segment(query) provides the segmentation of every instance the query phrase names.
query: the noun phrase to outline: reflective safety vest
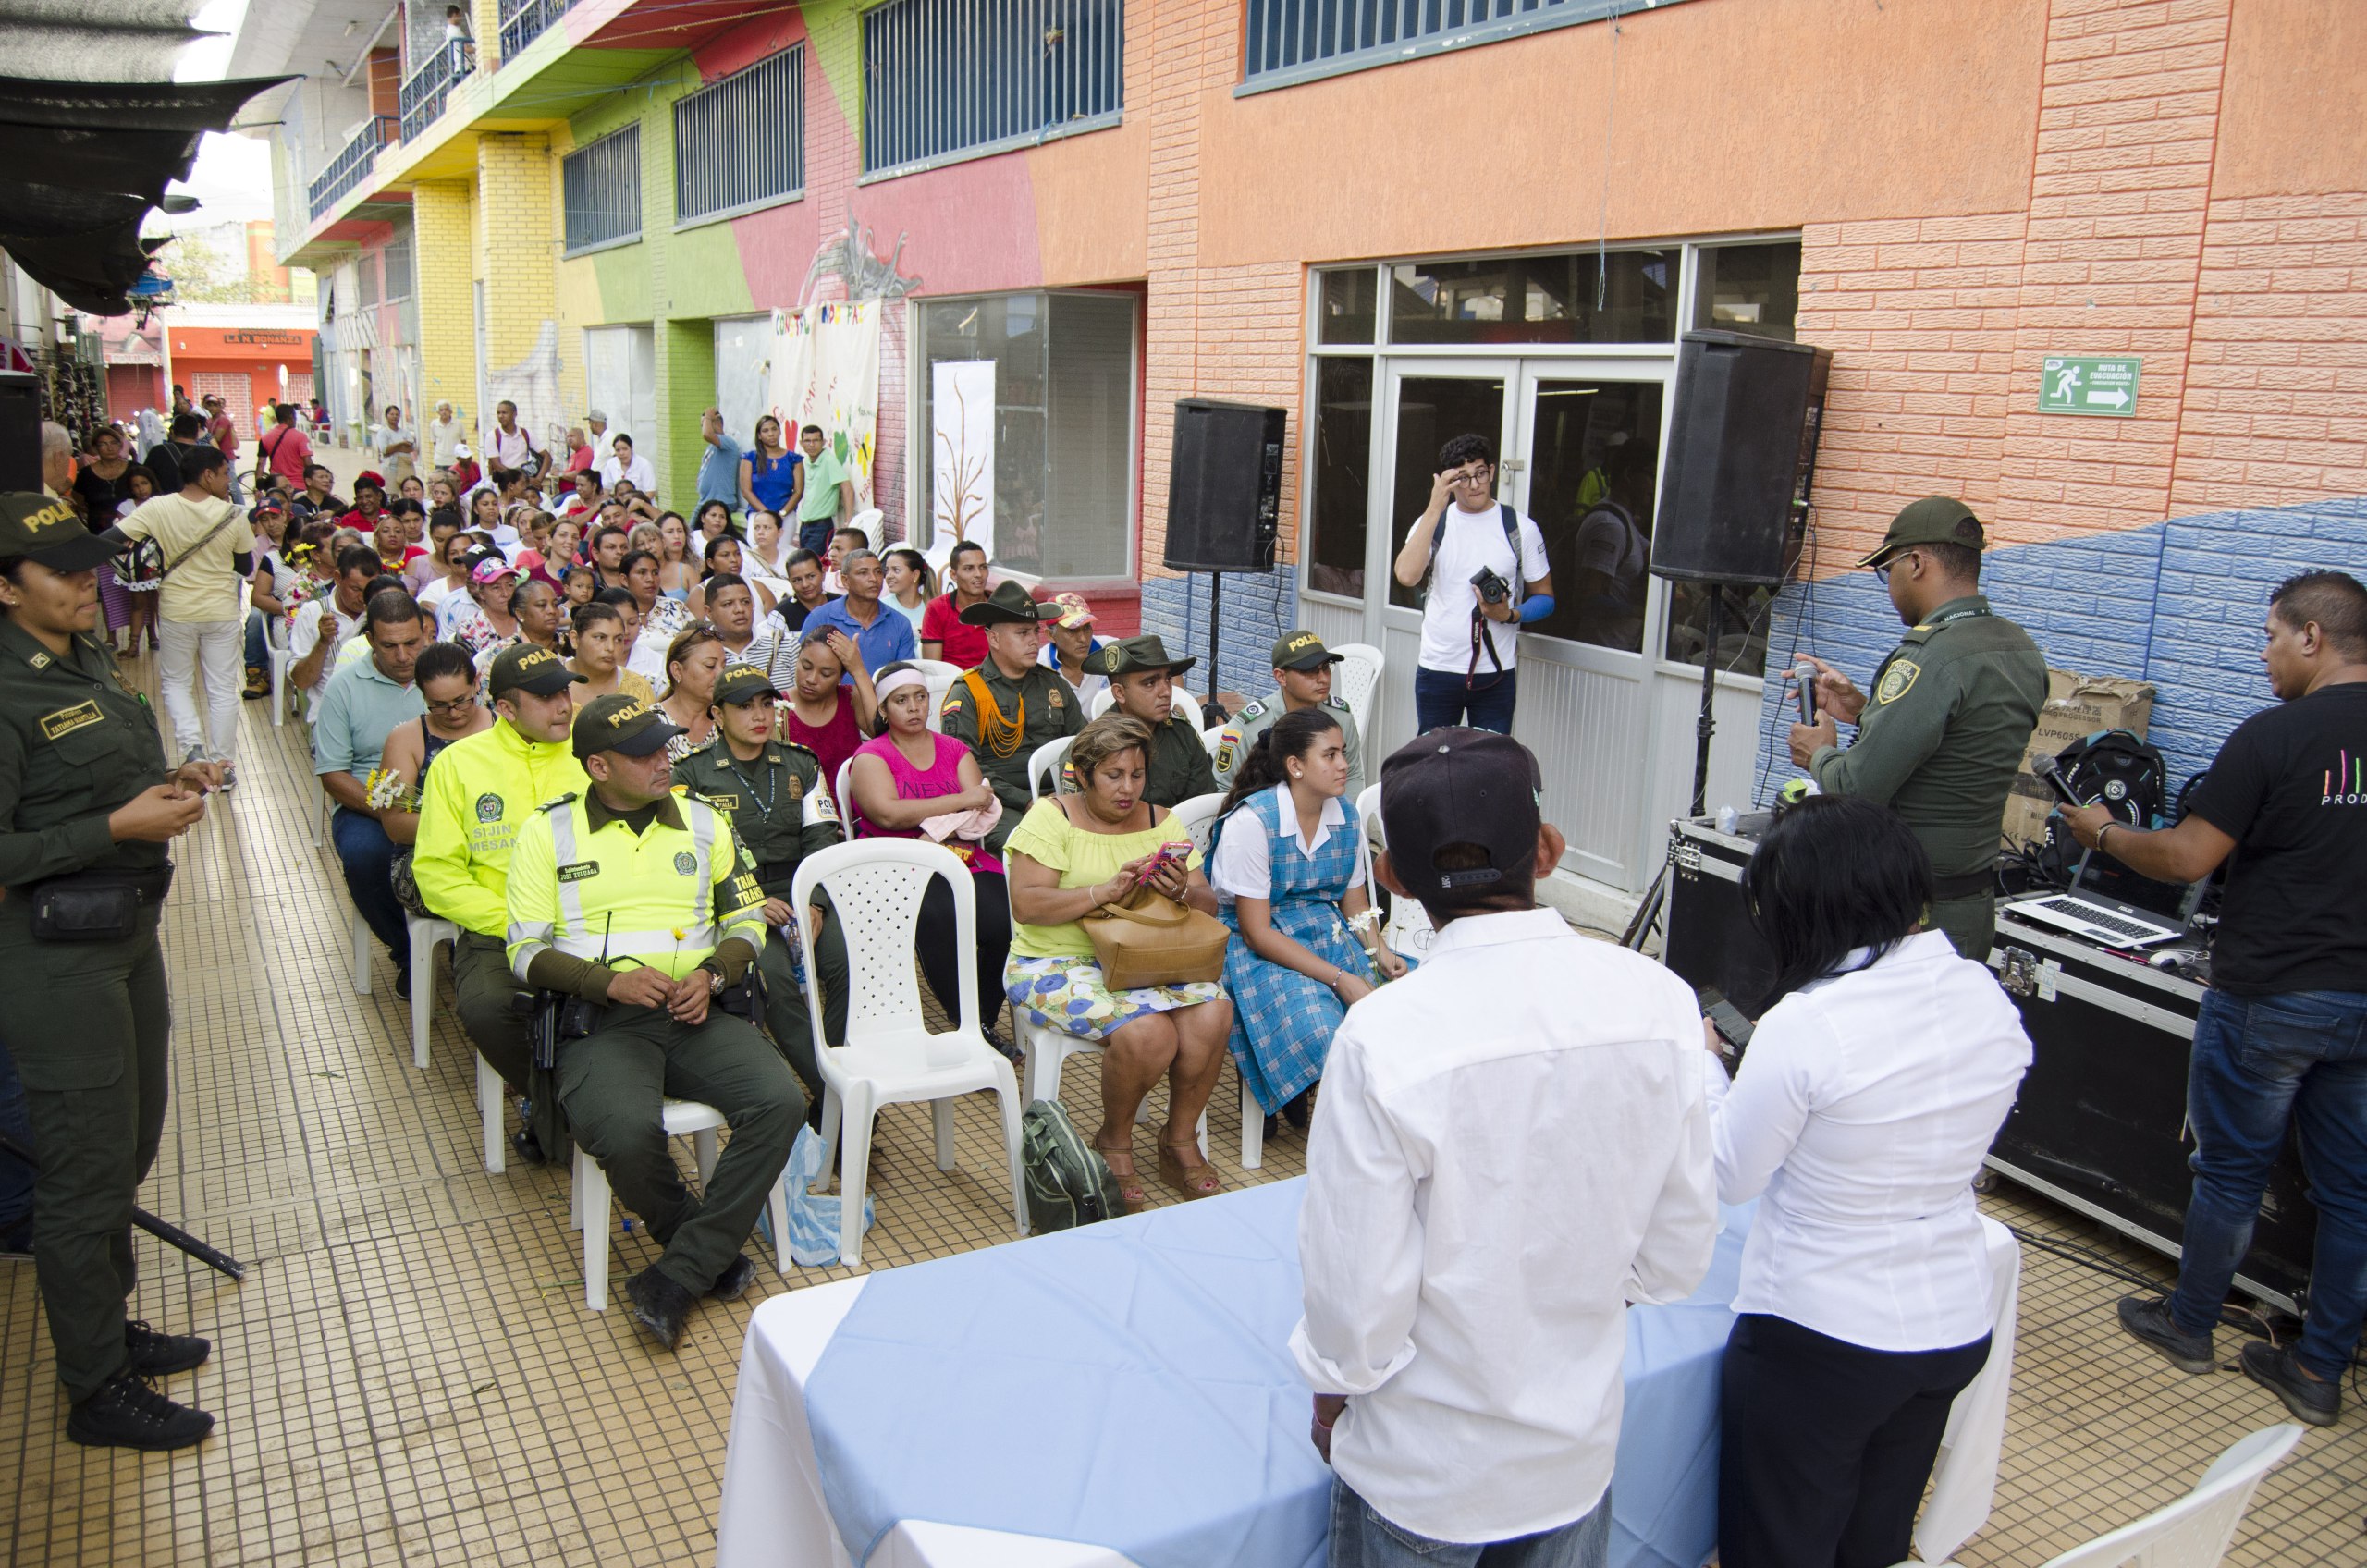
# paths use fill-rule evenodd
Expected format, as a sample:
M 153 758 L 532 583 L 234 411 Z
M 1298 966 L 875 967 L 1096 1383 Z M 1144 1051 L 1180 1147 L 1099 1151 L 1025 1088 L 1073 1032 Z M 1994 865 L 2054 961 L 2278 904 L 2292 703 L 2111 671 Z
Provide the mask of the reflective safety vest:
M 472 933 L 492 937 L 505 934 L 508 868 L 517 839 L 540 805 L 588 787 L 587 777 L 567 742 L 531 742 L 507 720 L 497 720 L 491 728 L 449 745 L 435 759 L 423 788 L 412 873 L 423 901 L 436 913 Z
M 539 809 L 520 834 L 509 868 L 507 951 L 512 972 L 523 980 L 536 953 L 548 949 L 619 967 L 648 966 L 679 979 L 709 957 L 727 937 L 740 936 L 761 952 L 767 932 L 761 913 L 766 896 L 742 862 L 727 815 L 688 795 L 670 794 L 646 829 L 638 834 L 619 819 L 592 829 L 584 799 L 570 795 Z

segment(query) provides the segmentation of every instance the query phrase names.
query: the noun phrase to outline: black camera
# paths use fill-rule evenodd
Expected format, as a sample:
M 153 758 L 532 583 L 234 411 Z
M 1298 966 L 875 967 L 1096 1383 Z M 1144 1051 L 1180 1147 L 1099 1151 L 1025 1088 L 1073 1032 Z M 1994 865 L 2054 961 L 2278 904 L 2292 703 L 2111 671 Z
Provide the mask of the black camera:
M 1468 580 L 1481 601 L 1491 606 L 1504 603 L 1510 596 L 1511 585 L 1505 579 L 1490 568 L 1484 566 Z

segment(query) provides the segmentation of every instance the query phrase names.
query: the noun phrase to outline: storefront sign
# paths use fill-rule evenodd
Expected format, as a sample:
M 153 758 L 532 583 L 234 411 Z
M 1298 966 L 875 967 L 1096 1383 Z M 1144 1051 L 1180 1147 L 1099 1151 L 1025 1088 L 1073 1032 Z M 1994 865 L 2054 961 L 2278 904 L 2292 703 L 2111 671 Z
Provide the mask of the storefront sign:
M 2043 361 L 2039 412 L 2124 417 L 2134 413 L 2142 359 L 2050 356 Z

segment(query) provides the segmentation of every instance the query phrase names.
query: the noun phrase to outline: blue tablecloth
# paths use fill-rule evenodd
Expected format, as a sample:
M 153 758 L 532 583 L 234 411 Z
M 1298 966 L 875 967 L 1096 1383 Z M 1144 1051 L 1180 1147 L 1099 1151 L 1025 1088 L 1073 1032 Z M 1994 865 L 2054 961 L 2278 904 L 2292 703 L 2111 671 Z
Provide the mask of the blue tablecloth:
M 844 1544 L 859 1564 L 897 1520 L 925 1520 L 1109 1546 L 1147 1568 L 1298 1568 L 1324 1561 L 1331 1475 L 1307 1442 L 1308 1392 L 1287 1350 L 1302 1307 L 1295 1231 L 1305 1182 L 1297 1179 L 1085 1228 L 871 1275 L 806 1383 L 805 1400 L 824 1493 Z M 1614 1568 L 1698 1568 L 1714 1545 L 1718 1376 L 1748 1211 L 1730 1209 L 1708 1280 L 1687 1303 L 1629 1312 L 1625 1412 L 1613 1485 Z

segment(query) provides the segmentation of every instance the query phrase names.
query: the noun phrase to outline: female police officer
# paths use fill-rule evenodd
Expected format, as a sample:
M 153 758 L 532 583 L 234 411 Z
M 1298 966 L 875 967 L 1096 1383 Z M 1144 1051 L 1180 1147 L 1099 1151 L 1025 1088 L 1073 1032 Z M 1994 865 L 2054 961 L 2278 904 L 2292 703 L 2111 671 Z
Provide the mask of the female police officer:
M 150 1379 L 198 1366 L 210 1349 L 203 1339 L 166 1335 L 126 1318 L 135 1278 L 129 1223 L 137 1189 L 157 1153 L 166 1108 L 169 1011 L 157 924 L 171 869 L 165 846 L 202 816 L 205 790 L 220 783 L 213 764 L 193 764 L 169 775 L 155 717 L 92 636 L 97 600 L 95 567 L 120 547 L 89 533 L 69 508 L 40 494 L 0 494 L 0 966 L 16 1001 L 0 1011 L 0 1044 L 12 1055 L 23 1082 L 40 1165 L 35 1186 L 37 1276 L 71 1410 L 67 1435 L 85 1444 L 169 1450 L 202 1440 L 214 1417 L 166 1400 Z

